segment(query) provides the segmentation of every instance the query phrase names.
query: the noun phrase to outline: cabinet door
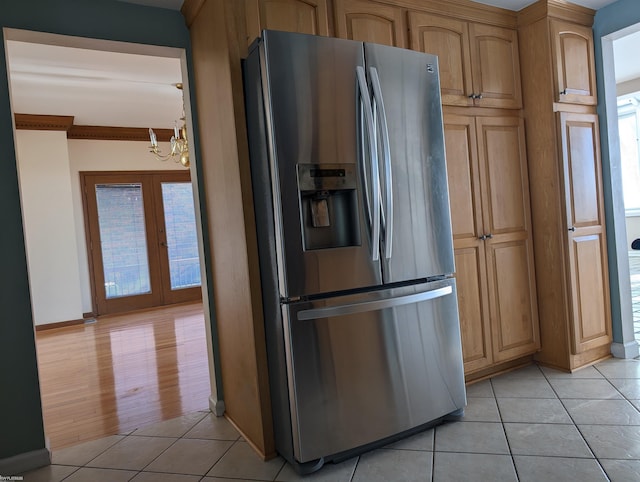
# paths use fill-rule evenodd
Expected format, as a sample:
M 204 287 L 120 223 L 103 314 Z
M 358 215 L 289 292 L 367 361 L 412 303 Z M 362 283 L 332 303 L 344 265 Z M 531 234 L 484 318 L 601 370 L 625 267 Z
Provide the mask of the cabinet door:
M 445 143 L 454 244 L 459 313 L 461 329 L 464 366 L 467 373 L 478 370 L 490 365 L 493 361 L 486 283 L 485 247 L 483 241 L 478 238 L 483 231 L 475 123 L 473 117 L 450 115 L 444 115 Z
M 267 29 L 328 36 L 329 34 L 327 0 L 246 0 L 247 20 L 250 37 L 259 36 L 261 29 Z M 257 27 L 252 26 L 257 23 Z
M 561 133 L 563 168 L 567 222 L 570 294 L 571 298 L 571 316 L 572 352 L 576 354 L 611 342 L 611 326 L 606 246 L 599 137 L 597 114 L 559 113 L 559 124 Z
M 403 10 L 397 7 L 379 4 L 363 0 L 334 0 L 335 12 L 336 36 L 342 38 L 357 40 L 404 48 L 406 47 L 406 24 Z
M 522 107 L 522 99 L 517 34 L 515 30 L 480 24 L 470 23 L 469 28 L 471 47 L 471 56 L 473 87 L 473 94 L 477 97 L 476 105 L 488 107 L 507 108 L 517 109 Z
M 504 361 L 533 353 L 540 348 L 539 333 L 533 267 L 532 246 L 529 238 L 524 233 L 521 238 L 503 242 L 487 241 L 487 268 L 494 358 L 496 362 Z
M 593 35 L 591 27 L 579 25 L 564 21 L 552 19 L 550 24 L 552 52 L 556 77 L 555 94 L 557 102 L 597 105 Z
M 464 368 L 466 374 L 487 367 L 493 363 L 491 332 L 486 290 L 486 270 L 484 245 L 480 243 L 475 246 L 455 249 L 456 279 L 458 291 L 458 301 Z
M 410 49 L 437 55 L 439 66 L 441 94 L 443 104 L 468 106 L 473 105 L 471 69 L 468 28 L 467 23 L 453 19 L 423 13 L 409 12 L 410 38 Z
M 515 117 L 482 117 L 476 119 L 479 161 L 482 186 L 487 258 L 487 280 L 492 333 L 494 361 L 499 362 L 533 353 L 540 347 L 535 287 L 535 277 L 531 239 L 528 176 L 524 139 L 524 127 L 522 119 Z

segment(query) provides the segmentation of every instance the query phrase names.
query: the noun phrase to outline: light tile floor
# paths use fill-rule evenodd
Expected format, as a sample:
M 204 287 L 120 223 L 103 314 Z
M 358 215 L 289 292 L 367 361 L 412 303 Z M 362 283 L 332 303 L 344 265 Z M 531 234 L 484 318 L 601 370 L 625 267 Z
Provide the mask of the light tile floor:
M 389 446 L 350 459 L 337 465 L 329 464 L 307 479 L 326 482 L 427 481 L 640 481 L 640 360 L 611 359 L 571 374 L 533 365 L 471 385 L 467 389 L 468 403 L 463 421 L 444 424 Z M 54 452 L 53 465 L 24 474 L 26 481 L 103 481 L 170 482 L 290 481 L 303 480 L 280 458 L 262 462 L 228 421 L 205 412 L 196 412 L 172 420 Z
M 632 302 L 634 325 L 634 331 L 636 340 L 640 343 L 640 252 L 636 251 L 629 253 L 630 274 Z

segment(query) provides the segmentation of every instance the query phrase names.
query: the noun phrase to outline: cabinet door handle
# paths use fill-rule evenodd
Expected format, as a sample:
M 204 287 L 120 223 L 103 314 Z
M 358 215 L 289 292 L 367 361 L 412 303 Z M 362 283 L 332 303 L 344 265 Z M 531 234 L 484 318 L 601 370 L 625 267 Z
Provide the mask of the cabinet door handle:
M 480 93 L 476 95 L 475 98 L 476 99 L 482 99 L 483 97 L 482 93 Z
M 477 98 L 476 97 L 476 94 L 472 93 L 473 94 L 468 95 L 468 98 L 473 99 Z
M 483 97 L 481 93 L 479 94 L 472 93 L 472 94 L 468 96 L 469 98 L 474 99 L 482 99 Z
M 487 236 L 483 234 L 484 235 L 479 236 L 478 238 L 479 240 L 483 240 L 483 241 L 487 239 Z
M 561 91 L 560 90 L 559 95 L 565 95 L 567 94 L 567 90 L 565 89 Z
M 493 237 L 494 236 L 490 233 L 486 235 L 486 239 L 492 239 Z
M 568 228 L 568 231 L 573 232 L 577 231 L 576 230 L 576 228 L 572 226 L 573 227 Z

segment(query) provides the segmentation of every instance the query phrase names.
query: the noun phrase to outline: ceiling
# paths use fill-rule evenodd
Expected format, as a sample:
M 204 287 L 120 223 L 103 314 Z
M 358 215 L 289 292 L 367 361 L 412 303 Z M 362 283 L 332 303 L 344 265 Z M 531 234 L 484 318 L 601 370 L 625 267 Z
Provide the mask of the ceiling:
M 21 41 L 9 40 L 7 46 L 13 112 L 29 114 L 73 115 L 76 125 L 85 125 L 172 128 L 182 114 L 181 92 L 175 88 L 175 84 L 182 81 L 180 59 L 136 54 L 128 54 Z M 640 33 L 614 42 L 615 58 L 634 58 L 640 44 Z M 476 0 L 481 3 L 517 11 L 532 3 L 534 0 Z M 176 10 L 180 10 L 183 0 L 120 0 L 125 2 Z M 625 62 L 620 65 L 616 64 L 616 71 L 622 81 L 640 76 L 640 62 Z M 617 0 L 573 0 L 571 2 L 597 10 Z M 627 57 L 622 49 L 626 49 L 631 54 Z
M 7 40 L 7 49 L 13 111 L 18 113 L 74 116 L 74 124 L 81 125 L 171 128 L 182 115 L 181 92 L 174 85 L 182 81 L 180 59 L 134 54 L 129 54 Z

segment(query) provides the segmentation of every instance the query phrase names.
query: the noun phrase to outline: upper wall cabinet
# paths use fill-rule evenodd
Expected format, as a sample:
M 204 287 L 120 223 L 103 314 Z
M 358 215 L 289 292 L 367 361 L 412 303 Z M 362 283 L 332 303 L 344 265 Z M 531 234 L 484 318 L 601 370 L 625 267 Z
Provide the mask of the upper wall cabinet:
M 247 20 L 250 40 L 260 35 L 261 29 L 268 29 L 302 33 L 327 36 L 330 34 L 328 21 L 329 15 L 327 0 L 246 0 Z
M 556 82 L 555 89 L 555 96 L 557 102 L 597 105 L 596 90 L 593 35 L 590 27 L 552 18 L 550 22 L 551 42 Z
M 334 0 L 335 8 L 335 24 L 337 37 L 406 48 L 406 26 L 403 9 L 388 5 L 384 5 L 362 0 Z
M 486 25 L 471 23 L 469 27 L 469 34 L 471 46 L 472 73 L 474 92 L 479 101 L 476 105 L 501 108 L 522 108 L 522 100 L 517 32 L 514 30 Z
M 517 32 L 510 29 L 463 21 L 424 13 L 409 12 L 410 40 L 412 49 L 438 55 L 441 80 L 442 102 L 447 105 L 476 106 L 517 109 L 522 107 Z
M 474 101 L 471 96 L 473 92 L 468 26 L 466 22 L 453 19 L 420 13 L 409 12 L 410 44 L 412 49 L 433 54 L 438 56 L 442 99 L 444 104 L 455 105 L 473 105 Z

